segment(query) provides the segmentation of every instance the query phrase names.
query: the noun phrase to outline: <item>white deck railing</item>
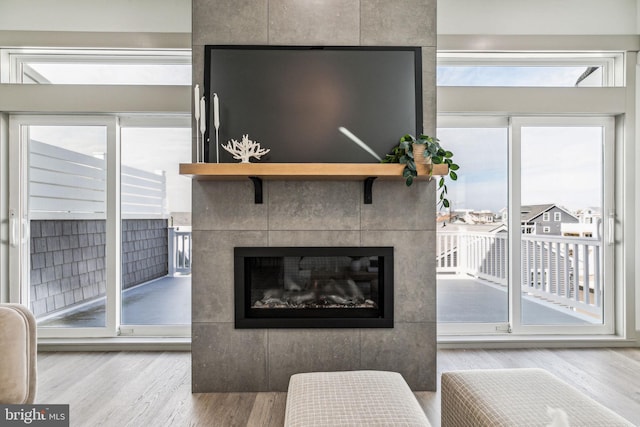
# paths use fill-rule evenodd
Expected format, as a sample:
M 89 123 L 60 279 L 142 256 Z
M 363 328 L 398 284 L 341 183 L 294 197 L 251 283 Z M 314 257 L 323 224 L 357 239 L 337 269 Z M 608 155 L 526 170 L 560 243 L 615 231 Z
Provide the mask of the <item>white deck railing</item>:
M 169 262 L 168 273 L 170 276 L 191 274 L 192 250 L 192 234 L 191 227 L 183 226 L 178 227 L 169 227 L 168 232 L 168 246 Z
M 551 302 L 597 314 L 601 314 L 602 296 L 601 242 L 595 239 L 557 236 L 522 235 L 521 252 L 521 287 L 523 292 L 540 297 Z M 463 274 L 481 278 L 502 285 L 507 285 L 508 276 L 507 272 L 508 242 L 506 233 L 492 233 L 448 232 L 444 231 L 437 234 L 437 272 Z

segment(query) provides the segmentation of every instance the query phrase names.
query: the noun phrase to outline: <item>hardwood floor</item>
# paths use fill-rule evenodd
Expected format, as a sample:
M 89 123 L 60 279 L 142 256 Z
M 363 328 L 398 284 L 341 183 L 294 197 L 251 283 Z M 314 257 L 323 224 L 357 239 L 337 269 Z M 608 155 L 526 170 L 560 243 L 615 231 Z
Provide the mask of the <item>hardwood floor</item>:
M 35 403 L 70 404 L 71 426 L 261 426 L 283 426 L 286 393 L 223 393 L 191 394 L 190 354 L 186 352 L 108 352 L 56 353 L 39 353 L 38 366 L 38 392 Z M 640 426 L 640 349 L 541 349 L 519 350 L 438 350 L 438 372 L 462 369 L 475 369 L 533 367 L 544 368 L 634 423 Z M 416 395 L 433 426 L 440 426 L 440 392 L 417 392 Z

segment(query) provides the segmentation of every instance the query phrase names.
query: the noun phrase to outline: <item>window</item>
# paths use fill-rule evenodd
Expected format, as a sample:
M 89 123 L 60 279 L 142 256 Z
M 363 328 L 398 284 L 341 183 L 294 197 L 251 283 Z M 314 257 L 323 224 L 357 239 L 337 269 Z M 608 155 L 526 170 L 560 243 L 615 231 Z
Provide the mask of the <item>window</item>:
M 554 212 L 554 221 L 556 222 L 560 222 L 562 217 L 562 216 L 561 212 Z
M 121 95 L 105 99 L 103 112 L 81 101 L 99 85 L 182 85 L 185 96 L 191 91 L 191 50 L 105 50 L 3 49 L 1 53 L 3 83 L 69 84 L 78 85 L 65 89 L 71 99 L 79 99 L 71 113 L 63 106 L 53 115 L 9 113 L 11 196 L 8 207 L 14 212 L 15 236 L 9 254 L 12 299 L 29 306 L 36 315 L 40 338 L 113 337 L 119 335 L 188 337 L 190 332 L 190 284 L 191 254 L 190 181 L 177 176 L 177 163 L 191 161 L 191 105 L 174 96 L 176 88 L 155 88 L 153 99 L 137 99 L 135 111 L 129 112 L 128 88 L 113 88 L 113 92 Z M 158 99 L 168 106 L 165 113 L 155 113 Z M 29 91 L 36 94 L 49 91 L 35 85 Z M 33 111 L 38 111 L 38 95 L 32 98 Z
M 622 54 L 611 52 L 594 54 L 584 53 L 478 53 L 438 52 L 437 86 L 491 86 L 514 87 L 598 87 L 621 85 L 618 70 L 622 68 Z
M 163 51 L 111 50 L 99 51 L 95 50 L 15 49 L 8 51 L 11 83 L 40 84 L 77 84 L 124 85 L 191 85 L 191 52 L 186 50 L 178 51 Z
M 545 222 L 549 222 L 550 220 L 550 213 L 548 212 L 544 212 L 543 215 L 543 221 Z
M 551 231 L 549 226 L 544 226 L 543 229 L 543 233 L 547 234 L 551 232 L 549 231 Z

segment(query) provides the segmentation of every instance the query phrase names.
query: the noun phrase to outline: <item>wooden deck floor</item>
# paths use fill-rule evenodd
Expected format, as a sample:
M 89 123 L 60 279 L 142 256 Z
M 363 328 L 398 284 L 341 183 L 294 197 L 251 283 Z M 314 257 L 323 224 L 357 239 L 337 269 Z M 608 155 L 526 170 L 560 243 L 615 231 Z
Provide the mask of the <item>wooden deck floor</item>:
M 56 353 L 39 353 L 38 369 L 39 381 L 36 403 L 70 404 L 71 426 L 262 426 L 283 426 L 286 393 L 225 393 L 191 394 L 190 352 L 110 352 Z M 524 367 L 539 367 L 544 368 L 634 423 L 640 426 L 640 349 L 542 349 L 520 350 L 438 350 L 438 372 L 460 369 L 478 369 Z M 416 392 L 417 397 L 433 426 L 440 426 L 440 392 Z

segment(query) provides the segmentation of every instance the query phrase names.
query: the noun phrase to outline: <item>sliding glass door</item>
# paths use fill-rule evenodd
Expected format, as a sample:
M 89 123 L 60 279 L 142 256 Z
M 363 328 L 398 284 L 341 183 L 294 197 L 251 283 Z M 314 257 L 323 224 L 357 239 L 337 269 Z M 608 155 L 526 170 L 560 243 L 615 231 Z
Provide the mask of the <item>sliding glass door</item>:
M 36 316 L 40 337 L 87 337 L 124 335 L 189 336 L 191 317 L 191 213 L 190 180 L 178 175 L 178 162 L 189 162 L 191 142 L 189 116 L 151 117 L 16 116 L 10 118 L 11 144 L 11 232 L 10 267 L 12 300 L 27 305 Z
M 178 174 L 178 163 L 189 163 L 191 159 L 191 138 L 190 121 L 188 117 L 122 117 L 120 121 L 121 149 L 121 254 L 122 264 L 121 287 L 121 335 L 190 335 L 191 318 L 191 181 Z
M 459 180 L 448 184 L 451 209 L 437 213 L 437 242 L 438 318 L 440 334 L 496 334 L 512 332 L 527 334 L 572 334 L 609 333 L 613 332 L 614 185 L 614 122 L 612 118 L 584 117 L 451 117 L 439 117 L 438 137 L 446 147 L 455 153 L 456 162 L 461 165 Z
M 107 179 L 117 166 L 116 118 L 97 117 L 15 116 L 10 119 L 11 145 L 11 229 L 10 270 L 13 293 L 19 295 L 20 302 L 28 306 L 36 317 L 41 336 L 112 336 L 116 328 L 115 300 L 117 296 L 107 284 L 114 282 L 115 274 L 119 271 L 116 253 L 117 240 L 112 238 L 117 216 L 116 183 Z
M 512 183 L 513 206 L 519 206 L 519 216 L 512 218 L 511 225 L 514 230 L 514 283 L 520 283 L 516 298 L 512 298 L 514 328 L 525 332 L 554 333 L 611 333 L 613 321 L 613 288 L 614 203 L 613 133 L 614 123 L 612 118 L 541 118 L 528 117 L 512 119 L 512 158 L 514 179 Z
M 501 117 L 443 117 L 439 119 L 438 137 L 446 148 L 452 151 L 456 160 L 462 167 L 458 181 L 447 183 L 450 208 L 438 212 L 437 223 L 437 291 L 439 333 L 490 333 L 508 328 L 509 317 L 508 254 L 508 225 L 507 221 L 508 195 L 508 119 Z

